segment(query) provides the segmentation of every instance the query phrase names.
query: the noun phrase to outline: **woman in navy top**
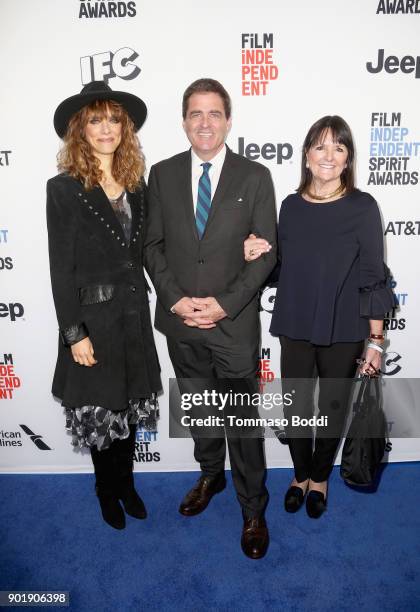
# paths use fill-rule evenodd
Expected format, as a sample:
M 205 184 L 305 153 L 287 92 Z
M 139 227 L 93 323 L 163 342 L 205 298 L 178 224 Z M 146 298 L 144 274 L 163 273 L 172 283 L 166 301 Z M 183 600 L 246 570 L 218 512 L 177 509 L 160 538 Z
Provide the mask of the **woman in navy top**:
M 302 379 L 292 413 L 307 417 L 312 413 L 313 378 L 316 373 L 320 377 L 319 416 L 328 417 L 328 426 L 336 437 L 328 438 L 317 435 L 313 444 L 311 428 L 301 428 L 293 435 L 288 427 L 289 445 L 296 476 L 285 496 L 285 509 L 292 513 L 300 508 L 308 491 L 306 506 L 309 517 L 318 518 L 326 508 L 327 482 L 340 440 L 338 436 L 345 419 L 352 379 L 356 375 L 358 358 L 363 357 L 360 373 L 375 375 L 380 368 L 383 340 L 383 317 L 394 305 L 394 297 L 386 282 L 386 269 L 383 262 L 383 234 L 378 206 L 371 196 L 354 188 L 354 147 L 350 128 L 340 116 L 326 116 L 317 121 L 310 129 L 305 139 L 302 154 L 301 180 L 297 192 L 288 196 L 282 203 L 279 218 L 280 273 L 270 332 L 281 337 L 281 377 L 286 379 Z M 271 247 L 265 240 L 252 236 L 245 243 L 245 257 L 249 262 L 254 260 Z M 364 353 L 366 338 L 369 342 Z

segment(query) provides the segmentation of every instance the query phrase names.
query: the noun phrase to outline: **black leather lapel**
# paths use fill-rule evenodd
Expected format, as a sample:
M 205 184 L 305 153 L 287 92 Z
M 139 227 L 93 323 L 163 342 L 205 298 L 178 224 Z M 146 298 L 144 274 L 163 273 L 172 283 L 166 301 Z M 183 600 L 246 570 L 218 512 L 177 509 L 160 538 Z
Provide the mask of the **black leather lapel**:
M 130 241 L 130 245 L 134 245 L 140 240 L 140 236 L 144 221 L 145 211 L 145 197 L 144 188 L 139 188 L 133 193 L 127 191 L 127 199 L 130 205 L 132 217 L 131 236 Z

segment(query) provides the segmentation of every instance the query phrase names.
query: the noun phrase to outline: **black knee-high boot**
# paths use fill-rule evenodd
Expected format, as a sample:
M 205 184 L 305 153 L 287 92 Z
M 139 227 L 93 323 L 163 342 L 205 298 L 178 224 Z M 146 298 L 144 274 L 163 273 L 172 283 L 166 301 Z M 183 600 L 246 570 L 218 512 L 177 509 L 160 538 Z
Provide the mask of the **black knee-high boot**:
M 115 442 L 107 449 L 98 451 L 96 446 L 91 447 L 91 455 L 94 467 L 96 482 L 96 491 L 100 505 L 104 521 L 117 530 L 125 528 L 125 517 L 124 512 L 119 502 L 117 493 L 115 489 Z
M 133 457 L 135 446 L 135 442 L 136 426 L 130 425 L 130 436 L 126 439 L 113 442 L 115 449 L 116 469 L 115 473 L 116 481 L 116 490 L 118 498 L 122 501 L 126 513 L 138 519 L 145 519 L 148 515 L 143 501 L 135 490 L 133 472 Z

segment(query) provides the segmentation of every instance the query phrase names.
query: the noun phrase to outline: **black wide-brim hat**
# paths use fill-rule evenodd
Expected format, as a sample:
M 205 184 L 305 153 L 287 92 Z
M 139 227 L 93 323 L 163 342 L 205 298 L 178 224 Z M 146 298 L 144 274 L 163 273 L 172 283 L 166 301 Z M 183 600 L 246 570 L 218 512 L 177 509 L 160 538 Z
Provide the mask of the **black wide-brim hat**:
M 64 100 L 57 108 L 54 115 L 54 127 L 59 137 L 63 138 L 66 132 L 71 117 L 85 106 L 96 100 L 112 100 L 122 105 L 132 120 L 137 131 L 142 127 L 147 115 L 147 108 L 144 102 L 138 97 L 129 93 L 118 91 L 114 91 L 103 81 L 93 81 L 83 87 L 80 94 L 74 95 Z

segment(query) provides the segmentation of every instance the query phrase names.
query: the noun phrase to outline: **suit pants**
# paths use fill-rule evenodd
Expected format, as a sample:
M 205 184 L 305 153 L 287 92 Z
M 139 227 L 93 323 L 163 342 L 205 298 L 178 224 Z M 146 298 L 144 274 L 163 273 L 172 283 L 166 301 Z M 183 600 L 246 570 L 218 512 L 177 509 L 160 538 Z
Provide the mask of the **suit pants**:
M 167 338 L 168 350 L 182 394 L 182 379 L 196 379 L 197 383 L 196 393 L 202 391 L 201 387 L 203 379 L 211 381 L 216 385 L 230 382 L 221 379 L 231 379 L 236 392 L 249 393 L 258 392 L 258 385 L 256 375 L 258 364 L 258 344 L 233 344 L 225 345 L 211 340 L 209 334 L 209 340 L 191 341 L 178 340 L 171 337 Z M 233 437 L 228 434 L 227 439 L 233 481 L 244 518 L 263 516 L 268 500 L 268 492 L 265 485 L 266 474 L 263 437 Z M 203 475 L 218 476 L 224 473 L 226 450 L 226 437 L 198 437 L 191 431 L 194 442 L 194 457 L 200 465 Z M 190 392 L 194 385 L 194 380 L 189 387 Z
M 298 407 L 299 414 L 309 418 L 313 413 L 313 391 L 316 373 L 319 378 L 319 417 L 323 416 L 328 417 L 328 426 L 334 434 L 332 438 L 316 436 L 313 446 L 312 429 L 308 428 L 308 437 L 288 437 L 289 447 L 294 466 L 296 481 L 302 482 L 309 478 L 316 482 L 322 482 L 328 479 L 333 467 L 335 455 L 339 446 L 341 433 L 347 413 L 348 404 L 353 381 L 357 370 L 356 360 L 362 355 L 364 342 L 340 342 L 325 346 L 315 345 L 307 341 L 293 340 L 285 336 L 281 336 L 281 375 L 283 379 L 305 379 L 299 389 L 306 405 Z

